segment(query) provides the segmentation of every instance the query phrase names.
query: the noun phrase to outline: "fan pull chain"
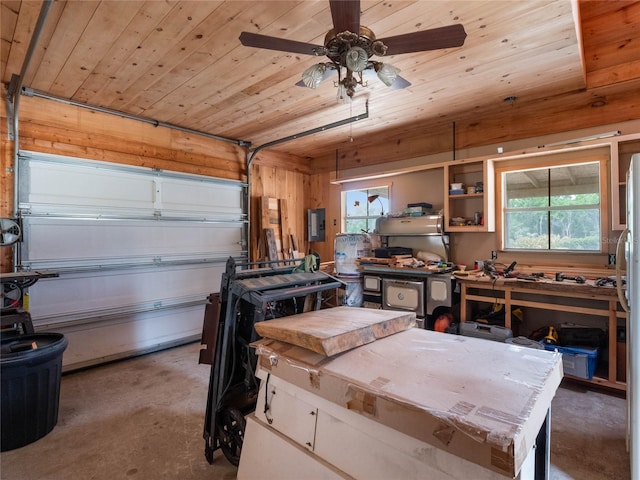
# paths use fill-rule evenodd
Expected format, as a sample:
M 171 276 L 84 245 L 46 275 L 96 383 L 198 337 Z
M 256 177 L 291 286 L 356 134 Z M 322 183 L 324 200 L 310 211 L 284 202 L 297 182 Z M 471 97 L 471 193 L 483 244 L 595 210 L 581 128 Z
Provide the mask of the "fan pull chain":
M 350 142 L 353 143 L 353 123 L 350 123 Z M 353 101 L 349 102 L 350 114 L 350 119 L 353 115 L 352 106 L 353 102 L 351 102 Z

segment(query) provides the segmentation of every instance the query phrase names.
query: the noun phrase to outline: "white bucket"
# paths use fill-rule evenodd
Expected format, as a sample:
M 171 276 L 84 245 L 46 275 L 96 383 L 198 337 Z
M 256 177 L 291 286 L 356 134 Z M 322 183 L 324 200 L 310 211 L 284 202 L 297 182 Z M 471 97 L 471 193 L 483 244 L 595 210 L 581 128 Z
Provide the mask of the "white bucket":
M 351 277 L 359 277 L 363 274 L 359 269 L 356 261 L 358 257 L 366 257 L 371 255 L 371 241 L 368 234 L 338 234 L 335 239 L 334 244 L 334 249 L 335 271 L 338 276 Z
M 345 292 L 343 301 L 343 305 L 351 307 L 362 307 L 364 298 L 363 295 L 363 285 L 361 277 L 356 279 L 350 278 L 351 279 L 342 278 L 345 283 Z

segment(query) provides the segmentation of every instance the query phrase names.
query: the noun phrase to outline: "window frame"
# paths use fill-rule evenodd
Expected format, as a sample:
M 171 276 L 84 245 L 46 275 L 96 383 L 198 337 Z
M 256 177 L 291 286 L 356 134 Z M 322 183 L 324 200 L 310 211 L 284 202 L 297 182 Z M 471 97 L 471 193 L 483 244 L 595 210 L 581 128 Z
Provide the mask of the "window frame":
M 369 229 L 368 233 L 373 233 L 375 226 L 375 220 L 381 216 L 379 215 L 356 216 L 348 217 L 347 214 L 347 204 L 346 197 L 349 192 L 365 192 L 367 196 L 371 195 L 374 190 L 386 189 L 387 197 L 386 196 L 387 206 L 383 213 L 388 214 L 391 210 L 391 185 L 387 184 L 383 184 L 381 185 L 363 186 L 359 188 L 352 188 L 346 189 L 341 192 L 341 233 L 347 233 L 347 220 L 356 220 L 363 219 L 368 220 L 369 225 L 373 220 L 374 227 Z M 365 206 L 369 212 L 369 203 Z M 383 196 L 381 200 L 385 200 Z M 360 234 L 364 232 L 356 232 Z
M 545 152 L 541 154 L 516 157 L 502 160 L 497 158 L 494 163 L 494 168 L 496 195 L 496 233 L 499 239 L 500 250 L 513 253 L 535 253 L 560 255 L 573 254 L 588 255 L 608 252 L 605 238 L 608 232 L 610 201 L 608 170 L 610 163 L 610 149 L 606 146 L 599 145 L 565 151 L 557 151 Z M 598 250 L 567 250 L 507 248 L 505 237 L 505 196 L 504 173 L 521 170 L 532 169 L 540 169 L 567 166 L 594 162 L 599 162 L 600 211 L 600 238 Z

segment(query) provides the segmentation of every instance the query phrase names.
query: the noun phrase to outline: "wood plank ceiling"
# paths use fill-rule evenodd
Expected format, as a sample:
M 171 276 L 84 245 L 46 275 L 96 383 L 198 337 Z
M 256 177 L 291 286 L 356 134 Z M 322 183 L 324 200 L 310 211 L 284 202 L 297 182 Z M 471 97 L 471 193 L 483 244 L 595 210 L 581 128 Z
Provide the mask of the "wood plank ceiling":
M 505 108 L 505 98 L 515 96 L 519 105 L 592 91 L 591 99 L 606 95 L 609 89 L 637 89 L 640 84 L 640 1 L 588 1 L 577 4 L 569 0 L 413 1 L 361 1 L 361 23 L 371 28 L 379 38 L 460 23 L 468 34 L 463 47 L 393 56 L 384 60 L 398 67 L 412 86 L 399 90 L 386 87 L 374 76 L 366 87 L 358 87 L 352 104 L 338 104 L 333 80 L 327 79 L 315 90 L 296 85 L 303 70 L 320 60 L 316 57 L 242 46 L 238 38 L 242 30 L 320 45 L 332 24 L 328 0 L 280 1 L 123 1 L 106 0 L 100 1 L 55 1 L 24 79 L 24 86 L 56 96 L 222 136 L 245 140 L 256 146 L 365 112 L 365 102 L 369 100 L 369 119 L 277 146 L 277 150 L 309 158 L 327 157 L 353 139 L 374 138 L 379 142 L 393 142 L 409 132 L 431 131 L 458 119 L 489 117 Z M 20 73 L 41 6 L 39 1 L 2 0 L 2 82 Z M 582 94 L 575 101 L 585 102 Z

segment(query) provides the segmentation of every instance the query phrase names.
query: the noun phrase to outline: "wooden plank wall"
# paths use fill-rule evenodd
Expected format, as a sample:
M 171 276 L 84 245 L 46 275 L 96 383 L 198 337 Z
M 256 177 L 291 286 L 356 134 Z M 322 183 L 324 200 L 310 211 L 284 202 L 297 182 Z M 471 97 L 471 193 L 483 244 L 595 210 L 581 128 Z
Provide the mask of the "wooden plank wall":
M 20 105 L 20 149 L 139 166 L 203 175 L 246 182 L 246 150 L 234 144 L 115 116 L 44 99 L 22 97 Z M 252 181 L 252 231 L 257 231 L 260 223 L 257 199 L 264 195 L 288 199 L 289 226 L 301 241 L 305 239 L 306 198 L 304 193 L 308 190 L 309 172 L 308 161 L 295 157 L 263 151 L 256 158 L 253 167 L 257 173 Z M 1 136 L 0 144 L 1 170 L 0 217 L 13 216 L 13 143 L 7 139 L 6 91 L 2 89 L 0 112 Z M 0 270 L 12 271 L 12 249 L 6 248 L 0 252 Z M 257 243 L 253 242 L 250 249 L 255 254 Z M 306 252 L 306 242 L 302 247 Z
M 320 255 L 321 262 L 334 261 L 334 240 L 336 235 L 341 232 L 340 218 L 341 198 L 341 186 L 330 183 L 332 173 L 328 172 L 320 172 L 310 176 L 308 193 L 310 208 L 325 208 L 325 219 L 326 223 L 325 238 L 325 242 L 312 242 L 309 247 L 313 251 Z
M 629 121 L 638 120 L 640 112 L 640 88 L 625 84 L 609 88 L 605 92 L 598 89 L 578 91 L 571 95 L 544 98 L 537 101 L 519 103 L 518 99 L 512 104 L 499 104 L 492 110 L 455 115 L 442 114 L 440 126 L 408 125 L 393 139 L 380 135 L 357 139 L 351 147 L 340 148 L 338 162 L 340 171 L 371 165 L 380 165 L 382 171 L 384 163 L 447 152 L 460 151 L 465 149 L 504 142 L 526 139 Z M 311 160 L 312 172 L 336 171 L 336 159 L 333 153 Z M 455 144 L 454 139 L 454 122 L 455 126 Z
M 256 158 L 256 162 L 252 165 L 251 180 L 251 209 L 252 213 L 251 234 L 251 258 L 258 259 L 258 242 L 261 231 L 259 221 L 252 221 L 259 219 L 261 210 L 260 197 L 266 197 L 285 201 L 287 206 L 288 227 L 291 233 L 296 235 L 301 253 L 307 253 L 308 249 L 306 227 L 307 209 L 312 208 L 309 196 L 310 186 L 309 182 L 310 176 L 308 172 L 303 172 L 305 165 L 300 165 L 296 168 L 286 170 L 286 165 L 281 165 L 273 159 L 261 162 L 262 152 Z

